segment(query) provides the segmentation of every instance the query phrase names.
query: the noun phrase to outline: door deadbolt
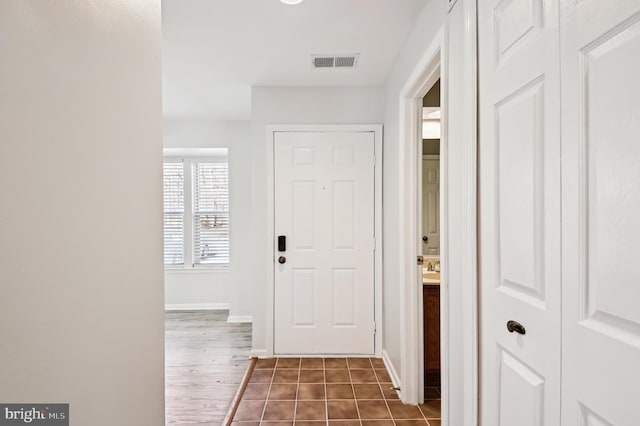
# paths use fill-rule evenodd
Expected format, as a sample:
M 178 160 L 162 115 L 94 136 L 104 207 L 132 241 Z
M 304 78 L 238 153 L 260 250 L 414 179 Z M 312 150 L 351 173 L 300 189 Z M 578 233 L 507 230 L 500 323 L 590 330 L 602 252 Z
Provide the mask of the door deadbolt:
M 281 252 L 285 252 L 286 250 L 286 236 L 282 235 L 281 235 L 277 237 L 278 251 Z

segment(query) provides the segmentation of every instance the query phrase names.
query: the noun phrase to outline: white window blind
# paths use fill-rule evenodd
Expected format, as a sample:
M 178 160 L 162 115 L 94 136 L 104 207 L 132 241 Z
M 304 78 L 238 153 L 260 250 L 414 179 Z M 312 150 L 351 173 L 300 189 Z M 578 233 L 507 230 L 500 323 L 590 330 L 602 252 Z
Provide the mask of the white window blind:
M 164 255 L 165 265 L 174 268 L 180 268 L 213 265 L 225 265 L 229 263 L 229 184 L 227 156 L 218 154 L 214 157 L 165 157 L 164 170 Z
M 193 225 L 194 247 L 194 263 L 198 264 L 215 263 L 229 263 L 229 222 L 228 167 L 227 162 L 198 162 L 193 164 L 194 181 L 193 188 Z
M 165 265 L 184 265 L 184 215 L 185 209 L 184 176 L 184 167 L 182 162 L 165 162 L 163 170 L 164 194 L 164 261 Z

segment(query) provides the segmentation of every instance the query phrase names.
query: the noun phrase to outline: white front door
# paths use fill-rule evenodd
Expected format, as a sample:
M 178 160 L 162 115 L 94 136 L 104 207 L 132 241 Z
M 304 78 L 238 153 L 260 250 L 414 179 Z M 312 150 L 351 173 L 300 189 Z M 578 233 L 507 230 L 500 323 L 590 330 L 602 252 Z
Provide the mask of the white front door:
M 440 174 L 439 159 L 423 159 L 423 166 L 422 171 L 423 175 L 422 184 L 423 191 L 422 202 L 422 227 L 423 255 L 432 256 L 440 256 L 440 223 L 439 216 L 440 212 L 439 203 Z
M 486 426 L 556 426 L 560 424 L 561 277 L 560 264 L 561 241 L 560 220 L 560 135 L 558 1 L 554 0 L 484 0 L 478 2 L 479 52 L 479 121 L 480 287 L 481 425 Z
M 275 276 L 274 353 L 279 354 L 374 354 L 374 316 L 374 132 L 276 132 L 274 137 L 275 191 Z M 278 237 L 284 237 L 286 247 L 278 247 Z
M 562 98 L 563 276 L 563 426 L 640 426 L 638 399 L 640 393 L 640 67 L 640 2 L 636 0 L 605 2 L 600 0 L 564 1 L 561 18 Z

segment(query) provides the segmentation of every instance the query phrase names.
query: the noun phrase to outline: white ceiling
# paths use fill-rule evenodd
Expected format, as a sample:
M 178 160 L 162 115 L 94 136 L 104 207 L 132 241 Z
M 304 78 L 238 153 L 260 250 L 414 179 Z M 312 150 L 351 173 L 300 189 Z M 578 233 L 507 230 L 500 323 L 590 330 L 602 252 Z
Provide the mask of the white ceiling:
M 242 120 L 250 118 L 251 85 L 282 86 L 361 86 L 378 85 L 383 83 L 417 15 L 427 0 L 306 0 L 300 5 L 288 6 L 277 0 L 162 0 L 163 18 L 164 115 L 168 118 L 210 118 L 224 120 Z M 359 65 L 354 69 L 311 69 L 310 54 L 339 54 L 360 53 Z

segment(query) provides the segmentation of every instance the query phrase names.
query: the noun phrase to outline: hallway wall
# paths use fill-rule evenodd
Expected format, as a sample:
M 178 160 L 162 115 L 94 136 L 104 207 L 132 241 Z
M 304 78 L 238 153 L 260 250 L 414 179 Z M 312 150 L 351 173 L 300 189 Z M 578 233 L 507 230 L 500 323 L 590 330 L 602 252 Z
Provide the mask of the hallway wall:
M 133 0 L 109 2 L 7 0 L 0 3 L 0 181 L 2 185 L 0 207 L 0 400 L 4 403 L 70 403 L 70 424 L 100 426 L 164 425 L 164 329 L 162 258 L 162 128 L 160 0 Z
M 464 10 L 473 0 L 458 0 L 448 16 L 447 24 L 448 52 L 448 104 L 449 120 L 447 124 L 448 138 L 448 166 L 449 224 L 448 249 L 450 261 L 447 270 L 449 274 L 449 292 L 450 304 L 456 308 L 456 312 L 449 316 L 450 338 L 450 383 L 449 398 L 451 402 L 449 424 L 454 425 L 474 424 L 476 412 L 473 392 L 476 385 L 474 374 L 469 368 L 474 349 L 470 344 L 476 337 L 475 332 L 469 324 L 476 309 L 470 302 L 475 291 L 473 279 L 468 274 L 468 269 L 465 261 L 468 251 L 476 249 L 467 246 L 468 221 L 465 215 L 469 214 L 467 194 L 470 189 L 465 169 L 470 158 L 470 152 L 475 151 L 475 128 L 473 134 L 467 133 L 468 129 L 465 125 L 465 119 L 476 106 L 468 103 L 471 88 L 468 81 L 469 67 L 473 66 L 465 56 L 466 41 L 464 37 L 465 19 Z M 476 215 L 474 210 L 473 219 Z
M 430 0 L 418 16 L 402 50 L 399 54 L 385 86 L 385 119 L 384 182 L 384 236 L 384 339 L 383 346 L 396 372 L 401 375 L 401 363 L 400 318 L 403 313 L 400 299 L 402 283 L 398 281 L 402 259 L 399 258 L 401 230 L 399 226 L 401 210 L 399 195 L 403 190 L 400 178 L 404 171 L 400 169 L 399 144 L 400 146 L 399 134 L 400 92 L 434 38 L 437 32 L 444 23 L 446 11 L 444 1 Z
M 399 375 L 402 369 L 401 359 L 400 320 L 402 309 L 400 286 L 406 284 L 396 281 L 403 259 L 398 258 L 399 235 L 402 231 L 396 226 L 388 226 L 397 223 L 402 212 L 398 202 L 398 194 L 403 190 L 400 178 L 403 171 L 398 169 L 399 159 L 399 99 L 400 91 L 440 28 L 444 28 L 445 50 L 443 62 L 447 71 L 443 79 L 442 93 L 447 99 L 444 113 L 447 117 L 448 174 L 447 191 L 449 205 L 447 219 L 449 233 L 447 243 L 448 265 L 443 265 L 449 273 L 448 280 L 449 302 L 449 367 L 447 372 L 449 381 L 448 395 L 443 395 L 443 401 L 449 401 L 448 424 L 453 425 L 473 424 L 475 417 L 475 402 L 473 393 L 476 385 L 474 373 L 471 369 L 474 348 L 470 344 L 475 338 L 475 331 L 469 325 L 475 310 L 471 299 L 475 291 L 473 277 L 469 276 L 464 260 L 473 249 L 465 246 L 467 232 L 473 232 L 468 227 L 469 218 L 464 216 L 468 213 L 470 182 L 466 181 L 465 168 L 475 150 L 475 132 L 467 133 L 465 122 L 475 109 L 475 104 L 470 104 L 468 94 L 474 92 L 469 77 L 474 66 L 465 55 L 468 41 L 464 37 L 466 23 L 464 10 L 476 0 L 458 0 L 450 11 L 446 10 L 446 1 L 433 0 L 428 2 L 418 18 L 404 48 L 400 53 L 386 85 L 385 138 L 385 214 L 384 313 L 384 348 Z

